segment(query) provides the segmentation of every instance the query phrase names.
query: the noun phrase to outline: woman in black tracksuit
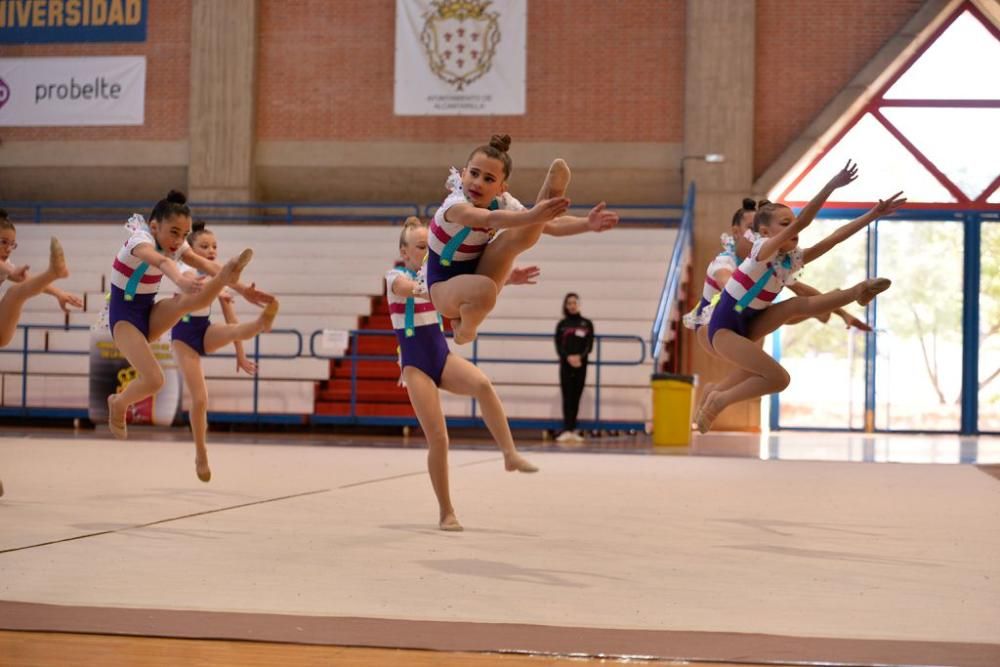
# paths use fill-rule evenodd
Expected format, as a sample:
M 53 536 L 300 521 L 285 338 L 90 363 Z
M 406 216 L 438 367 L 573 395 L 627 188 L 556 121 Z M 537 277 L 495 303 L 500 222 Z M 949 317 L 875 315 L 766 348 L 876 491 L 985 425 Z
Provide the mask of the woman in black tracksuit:
M 563 309 L 564 317 L 558 324 L 555 334 L 555 345 L 560 361 L 560 382 L 563 404 L 563 431 L 556 440 L 563 441 L 583 441 L 582 437 L 576 433 L 577 417 L 580 400 L 586 380 L 587 358 L 593 346 L 594 330 L 592 322 L 580 315 L 578 294 L 569 292 L 564 298 Z

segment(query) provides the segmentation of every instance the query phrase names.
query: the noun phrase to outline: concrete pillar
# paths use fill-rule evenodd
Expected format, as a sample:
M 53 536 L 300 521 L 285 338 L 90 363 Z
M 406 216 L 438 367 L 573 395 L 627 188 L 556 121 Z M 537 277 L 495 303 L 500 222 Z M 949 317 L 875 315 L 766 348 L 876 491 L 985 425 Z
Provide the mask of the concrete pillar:
M 255 196 L 255 185 L 253 151 L 255 140 L 255 93 L 258 5 L 257 0 L 194 0 L 192 10 L 190 149 L 188 180 L 189 198 L 194 201 L 252 201 Z
M 720 250 L 719 235 L 728 231 L 732 215 L 740 206 L 743 197 L 750 195 L 753 181 L 753 128 L 755 37 L 755 0 L 686 0 L 684 156 L 720 153 L 726 157 L 723 163 L 710 163 L 690 158 L 682 160 L 684 183 L 697 182 L 697 197 L 694 224 L 694 260 L 690 294 L 695 303 L 700 294 L 706 266 Z M 750 401 L 735 405 L 726 410 L 715 423 L 715 429 L 756 430 L 760 428 L 760 401 Z M 692 349 L 692 371 L 698 374 L 702 382 L 721 379 L 732 367 L 703 352 L 690 334 L 684 342 Z

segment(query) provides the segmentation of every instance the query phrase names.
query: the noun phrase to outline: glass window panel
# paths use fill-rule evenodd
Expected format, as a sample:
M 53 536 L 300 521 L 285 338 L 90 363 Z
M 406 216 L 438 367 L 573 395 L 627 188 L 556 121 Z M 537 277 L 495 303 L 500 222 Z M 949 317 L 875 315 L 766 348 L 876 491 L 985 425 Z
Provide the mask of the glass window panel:
M 962 366 L 963 224 L 959 222 L 934 222 L 887 219 L 878 222 L 878 275 L 893 279 L 893 286 L 879 298 L 877 307 L 876 428 L 895 430 L 958 430 L 960 426 L 960 401 Z
M 884 95 L 889 99 L 1000 99 L 1000 78 L 997 74 L 997 65 L 1000 61 L 1000 43 L 977 18 L 968 12 L 964 12 L 920 57 Z
M 1000 108 L 900 108 L 886 107 L 882 111 L 888 120 L 921 152 L 971 199 L 976 199 L 1000 172 Z
M 826 323 L 813 319 L 797 324 L 784 326 L 781 330 L 781 363 L 791 375 L 791 384 L 779 397 L 779 426 L 787 427 L 864 428 L 864 360 L 865 336 L 855 329 L 846 330 L 841 319 L 833 314 Z M 866 234 L 862 231 L 837 246 L 825 255 L 806 266 L 801 275 L 801 280 L 823 292 L 852 285 L 865 278 Z M 802 248 L 814 245 L 848 220 L 821 219 L 815 221 L 799 235 Z M 854 304 L 843 309 L 864 321 L 864 310 Z M 788 289 L 782 295 L 793 297 Z
M 980 303 L 979 368 L 979 397 L 978 410 L 980 431 L 1000 432 L 1000 222 L 982 223 L 981 246 Z
M 955 202 L 954 197 L 918 162 L 914 156 L 891 135 L 885 127 L 870 114 L 866 114 L 820 161 L 787 197 L 787 201 L 802 202 L 810 200 L 849 159 L 854 159 L 859 165 L 859 178 L 851 184 L 835 191 L 830 198 L 830 202 L 873 202 L 902 190 L 910 202 Z

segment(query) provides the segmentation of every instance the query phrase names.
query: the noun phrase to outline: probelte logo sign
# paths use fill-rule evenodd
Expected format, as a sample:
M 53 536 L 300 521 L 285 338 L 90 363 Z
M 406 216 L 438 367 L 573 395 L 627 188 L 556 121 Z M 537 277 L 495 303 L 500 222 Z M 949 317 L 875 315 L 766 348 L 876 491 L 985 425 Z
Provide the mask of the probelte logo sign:
M 146 57 L 122 57 L 41 58 L 0 58 L 0 80 L 7 92 L 0 92 L 0 126 L 86 126 L 143 125 L 144 109 Z

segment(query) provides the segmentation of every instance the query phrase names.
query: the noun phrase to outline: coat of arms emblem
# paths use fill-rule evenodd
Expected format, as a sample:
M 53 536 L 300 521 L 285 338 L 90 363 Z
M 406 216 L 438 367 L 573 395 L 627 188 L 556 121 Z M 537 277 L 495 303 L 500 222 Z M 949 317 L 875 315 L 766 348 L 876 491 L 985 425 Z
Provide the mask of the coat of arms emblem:
M 498 23 L 499 13 L 488 11 L 492 0 L 436 0 L 431 3 L 431 10 L 426 14 L 421 39 L 432 72 L 439 78 L 460 91 L 466 86 L 479 79 L 489 71 L 501 36 Z

